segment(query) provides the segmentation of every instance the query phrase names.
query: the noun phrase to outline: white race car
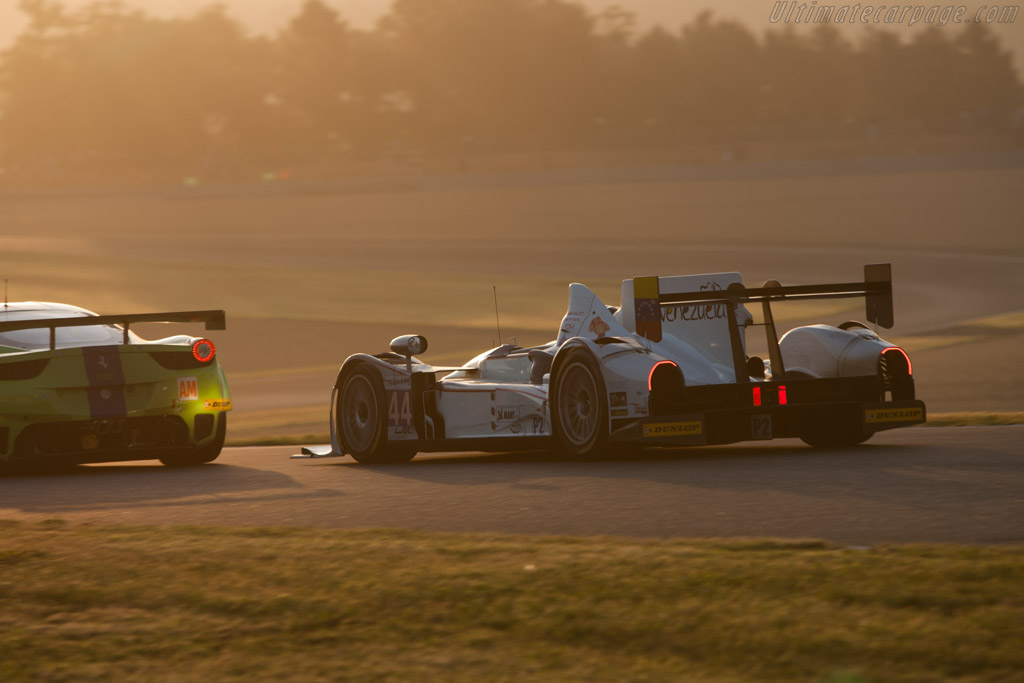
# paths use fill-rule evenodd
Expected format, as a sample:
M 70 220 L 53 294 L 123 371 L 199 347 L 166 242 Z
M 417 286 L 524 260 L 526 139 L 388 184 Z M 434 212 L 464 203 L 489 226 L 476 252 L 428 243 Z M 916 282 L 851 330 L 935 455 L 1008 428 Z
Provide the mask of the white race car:
M 303 448 L 293 459 L 350 455 L 364 463 L 409 461 L 417 452 L 535 450 L 555 447 L 578 457 L 617 447 L 702 445 L 797 436 L 812 446 L 845 446 L 861 443 L 876 432 L 925 422 L 925 404 L 916 399 L 910 359 L 904 350 L 879 338 L 868 326 L 858 322 L 797 327 L 778 338 L 772 314 L 772 302 L 825 298 L 866 297 L 866 320 L 886 329 L 893 325 L 890 264 L 865 265 L 863 282 L 794 286 L 768 281 L 760 288 L 745 288 L 737 272 L 667 277 L 638 277 L 622 282 L 622 307 L 608 307 L 585 285 L 570 284 L 568 309 L 554 341 L 529 349 L 507 344 L 487 351 L 459 367 L 435 367 L 415 358 L 427 349 L 427 339 L 415 334 L 393 339 L 390 353 L 352 355 L 340 368 L 331 397 L 331 447 Z M 745 332 L 756 325 L 764 328 L 768 359 L 747 355 Z M 744 304 L 761 304 L 757 323 Z

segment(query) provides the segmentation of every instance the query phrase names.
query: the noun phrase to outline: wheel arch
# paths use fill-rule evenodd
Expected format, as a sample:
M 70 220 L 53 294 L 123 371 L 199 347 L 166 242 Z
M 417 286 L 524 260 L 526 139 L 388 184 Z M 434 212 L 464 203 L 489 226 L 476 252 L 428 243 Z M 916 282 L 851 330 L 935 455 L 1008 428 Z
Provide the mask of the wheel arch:
M 657 379 L 654 372 L 660 367 L 665 368 L 661 373 L 671 374 L 677 383 L 679 392 L 685 391 L 686 381 L 686 374 L 680 362 L 668 356 L 653 352 L 641 354 L 629 354 L 609 353 L 607 347 L 602 347 L 585 338 L 574 338 L 562 345 L 556 354 L 550 372 L 552 386 L 550 395 L 554 395 L 555 385 L 560 371 L 573 351 L 580 350 L 586 352 L 599 372 L 599 377 L 606 396 L 610 386 L 621 387 L 615 390 L 625 390 L 632 396 L 638 396 L 647 402 L 651 398 L 652 379 Z
M 561 345 L 554 357 L 550 371 L 551 382 L 554 382 L 562 368 L 573 351 L 577 350 L 581 350 L 587 353 L 600 370 L 601 378 L 604 382 L 604 367 L 599 356 L 595 345 L 591 341 L 584 338 L 572 338 Z
M 397 367 L 375 356 L 367 354 L 356 354 L 346 359 L 339 370 L 332 393 L 331 410 L 331 430 L 332 446 L 335 451 L 350 455 L 359 462 L 370 463 L 403 462 L 410 460 L 416 453 L 415 442 L 394 440 L 390 437 L 387 419 L 387 382 L 395 380 L 387 377 L 386 372 L 412 379 L 404 367 Z M 372 438 L 369 449 L 360 450 L 348 441 L 342 423 L 342 413 L 345 400 L 345 389 L 354 374 L 366 371 L 376 399 L 377 418 L 380 422 L 378 435 Z
M 354 354 L 346 359 L 339 369 L 334 386 L 334 388 L 340 391 L 347 376 L 360 366 L 367 365 L 375 368 L 376 372 L 383 378 L 383 374 L 382 370 L 384 366 L 394 369 L 393 367 L 383 362 L 379 359 L 369 354 Z

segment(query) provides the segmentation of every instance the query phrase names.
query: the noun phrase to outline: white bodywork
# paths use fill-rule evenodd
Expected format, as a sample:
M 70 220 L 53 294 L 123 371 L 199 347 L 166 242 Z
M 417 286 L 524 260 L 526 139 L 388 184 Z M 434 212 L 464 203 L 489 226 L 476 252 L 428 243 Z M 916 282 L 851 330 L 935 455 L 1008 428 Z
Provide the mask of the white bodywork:
M 882 352 L 893 347 L 891 343 L 881 339 L 871 330 L 861 327 L 842 329 L 828 325 L 814 325 L 792 329 L 778 341 L 787 372 L 797 372 L 813 378 L 823 378 L 871 375 L 877 372 L 879 357 Z
M 555 340 L 535 349 L 548 353 L 556 363 L 559 353 L 576 346 L 587 347 L 600 364 L 613 418 L 642 418 L 648 416 L 649 377 L 655 364 L 668 360 L 678 365 L 688 384 L 715 384 L 735 382 L 725 305 L 664 307 L 661 311 L 664 337 L 656 343 L 636 334 L 633 310 L 633 280 L 622 282 L 622 307 L 614 313 L 592 290 L 579 283 L 570 284 L 568 307 Z M 433 388 L 437 410 L 443 418 L 445 440 L 552 436 L 548 396 L 550 373 L 545 373 L 540 383 L 531 382 L 532 361 L 526 349 L 501 347 L 485 352 L 443 376 Z M 379 367 L 387 395 L 388 441 L 409 441 L 421 438 L 414 427 L 410 402 L 411 378 L 404 362 L 389 362 L 373 356 L 361 355 L 354 357 Z M 660 278 L 664 290 L 681 291 L 720 290 L 741 279 L 738 272 Z M 444 370 L 413 360 L 410 372 L 438 374 Z M 737 317 L 741 327 L 751 316 L 741 306 Z M 437 427 L 427 417 L 426 438 Z M 337 435 L 333 435 L 335 452 L 341 450 Z

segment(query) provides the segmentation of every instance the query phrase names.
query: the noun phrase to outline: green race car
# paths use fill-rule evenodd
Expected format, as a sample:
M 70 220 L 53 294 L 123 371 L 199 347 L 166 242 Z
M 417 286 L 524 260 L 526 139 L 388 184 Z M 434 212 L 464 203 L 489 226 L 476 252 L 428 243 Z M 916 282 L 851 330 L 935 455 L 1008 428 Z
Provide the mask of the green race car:
M 180 335 L 152 341 L 144 340 L 128 329 L 133 322 L 204 322 L 207 330 L 225 330 L 224 311 L 201 311 L 101 316 L 73 305 L 38 302 L 20 302 L 0 305 L 0 468 L 51 463 L 86 463 L 156 459 L 167 465 L 194 465 L 213 461 L 222 449 L 231 402 L 227 382 L 216 357 L 215 345 L 210 340 Z

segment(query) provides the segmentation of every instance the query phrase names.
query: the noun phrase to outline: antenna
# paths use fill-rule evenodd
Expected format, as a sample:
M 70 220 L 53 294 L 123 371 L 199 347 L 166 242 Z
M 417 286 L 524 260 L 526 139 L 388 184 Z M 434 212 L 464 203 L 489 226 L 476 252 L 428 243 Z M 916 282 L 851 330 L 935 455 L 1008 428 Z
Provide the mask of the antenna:
M 496 285 L 493 286 L 494 296 L 495 310 L 497 330 L 497 336 L 500 345 L 502 338 L 500 327 L 500 321 L 498 311 L 498 303 L 496 291 Z

